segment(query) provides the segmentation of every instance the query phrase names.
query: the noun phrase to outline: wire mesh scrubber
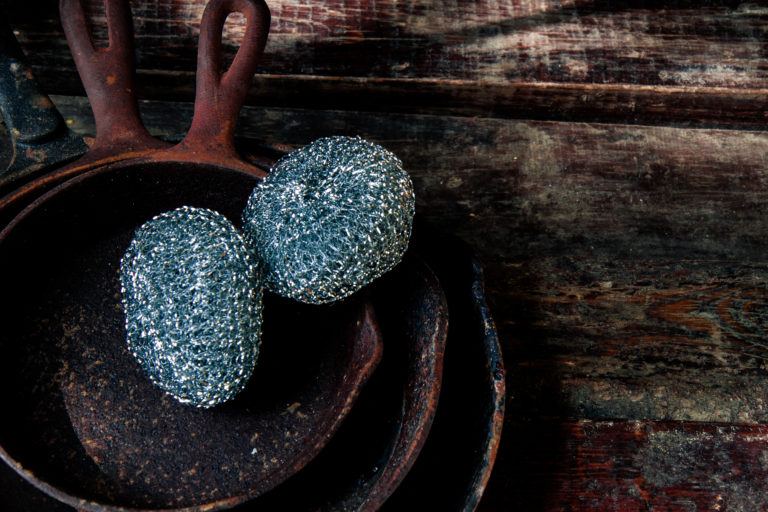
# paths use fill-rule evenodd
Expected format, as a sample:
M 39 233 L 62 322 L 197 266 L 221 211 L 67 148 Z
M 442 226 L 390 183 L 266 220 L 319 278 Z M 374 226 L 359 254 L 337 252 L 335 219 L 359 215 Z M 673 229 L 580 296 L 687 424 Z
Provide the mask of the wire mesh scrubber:
M 181 402 L 201 407 L 209 407 L 228 401 L 244 388 L 254 368 L 259 350 L 262 310 L 261 276 L 239 232 L 223 215 L 207 209 L 184 207 L 154 217 L 138 229 L 121 263 L 122 292 L 129 349 L 154 383 Z
M 345 298 L 391 269 L 399 262 L 408 246 L 415 206 L 413 185 L 400 160 L 393 154 L 380 146 L 356 137 L 330 137 L 320 139 L 287 155 L 274 165 L 269 175 L 255 187 L 244 213 L 244 229 L 254 251 L 263 263 L 267 288 L 280 295 L 309 303 L 321 304 Z

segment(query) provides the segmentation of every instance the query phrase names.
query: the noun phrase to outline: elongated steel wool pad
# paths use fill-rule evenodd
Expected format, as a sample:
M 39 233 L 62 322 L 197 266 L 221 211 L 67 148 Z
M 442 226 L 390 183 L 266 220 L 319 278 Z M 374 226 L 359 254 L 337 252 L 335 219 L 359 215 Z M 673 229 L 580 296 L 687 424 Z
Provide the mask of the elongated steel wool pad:
M 394 267 L 401 259 L 407 247 L 411 232 L 415 201 L 412 182 L 396 156 L 382 147 L 357 137 L 332 137 L 319 139 L 306 146 L 287 155 L 275 164 L 267 177 L 258 184 L 251 195 L 243 216 L 246 237 L 263 266 L 267 287 L 277 294 L 310 303 L 325 303 L 347 297 Z
M 262 307 L 261 275 L 239 232 L 224 216 L 206 209 L 183 207 L 153 218 L 138 229 L 121 262 L 121 279 L 128 347 L 153 382 L 181 402 L 201 407 L 211 407 L 233 398 L 246 384 L 254 368 L 259 353 Z

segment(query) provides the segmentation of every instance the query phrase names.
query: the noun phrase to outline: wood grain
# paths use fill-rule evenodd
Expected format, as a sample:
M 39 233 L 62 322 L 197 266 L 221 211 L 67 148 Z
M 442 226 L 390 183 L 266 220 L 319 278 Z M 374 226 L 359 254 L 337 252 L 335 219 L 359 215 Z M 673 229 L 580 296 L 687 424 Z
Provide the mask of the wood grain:
M 768 427 L 676 422 L 627 421 L 601 422 L 582 420 L 557 423 L 508 423 L 505 445 L 480 510 L 485 512 L 519 510 L 576 512 L 609 511 L 636 512 L 654 511 L 677 512 L 706 511 L 755 512 L 768 510 L 768 493 L 764 484 L 768 476 Z
M 416 182 L 419 216 L 440 229 L 459 235 L 477 247 L 487 267 L 488 284 L 510 371 L 511 415 L 713 421 L 748 423 L 768 422 L 768 345 L 764 341 L 767 323 L 768 231 L 768 134 L 756 132 L 485 119 L 458 117 L 316 111 L 248 107 L 240 122 L 241 145 L 296 147 L 322 135 L 357 134 L 378 141 L 401 156 Z M 153 133 L 179 140 L 191 116 L 190 103 L 145 102 L 142 112 Z M 78 133 L 92 132 L 85 101 L 79 98 L 53 97 Z
M 732 1 L 547 0 L 455 2 L 451 0 L 404 2 L 385 0 L 337 0 L 321 2 L 279 0 L 270 2 L 273 18 L 270 41 L 249 101 L 259 105 L 477 115 L 521 118 L 762 129 L 765 125 L 768 92 L 767 49 L 768 6 L 761 3 Z M 140 0 L 132 3 L 135 16 L 141 90 L 145 97 L 156 99 L 190 99 L 193 92 L 196 42 L 204 0 Z M 33 10 L 17 0 L 7 0 L 9 16 L 41 82 L 52 93 L 77 94 L 81 90 L 59 27 L 55 2 L 47 0 Z M 231 59 L 243 29 L 242 20 L 232 19 L 223 35 L 227 54 Z M 104 44 L 106 37 L 100 1 L 90 0 L 95 42 Z

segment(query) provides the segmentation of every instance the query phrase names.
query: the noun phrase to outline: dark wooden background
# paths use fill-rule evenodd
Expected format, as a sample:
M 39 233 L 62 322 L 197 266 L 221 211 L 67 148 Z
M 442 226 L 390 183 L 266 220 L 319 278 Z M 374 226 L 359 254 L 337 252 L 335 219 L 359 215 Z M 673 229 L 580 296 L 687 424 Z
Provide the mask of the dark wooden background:
M 768 132 L 768 2 L 678 0 L 271 0 L 273 31 L 238 132 L 244 143 L 297 146 L 327 134 L 358 134 L 384 144 L 403 158 L 417 185 L 419 213 L 475 245 L 486 265 L 488 282 L 509 371 L 509 408 L 499 457 L 481 511 L 755 511 L 768 510 L 768 304 Z M 151 131 L 172 140 L 181 137 L 190 120 L 198 23 L 205 0 L 134 0 L 142 109 Z M 79 133 L 93 133 L 90 113 L 59 26 L 55 2 L 6 0 L 12 23 L 41 83 Z M 230 19 L 224 37 L 231 55 L 242 32 L 242 20 Z M 105 39 L 97 2 L 91 2 L 97 39 Z

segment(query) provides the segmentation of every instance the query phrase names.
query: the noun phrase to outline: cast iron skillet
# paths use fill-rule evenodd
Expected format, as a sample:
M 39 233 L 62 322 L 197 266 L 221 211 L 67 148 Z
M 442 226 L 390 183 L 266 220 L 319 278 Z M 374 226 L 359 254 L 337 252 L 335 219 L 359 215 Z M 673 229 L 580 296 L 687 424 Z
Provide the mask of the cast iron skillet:
M 110 45 L 107 51 L 92 48 L 79 0 L 61 0 L 64 27 L 97 119 L 97 141 L 85 158 L 60 172 L 75 176 L 32 202 L 0 232 L 0 280 L 5 300 L 0 312 L 0 386 L 7 418 L 0 426 L 0 456 L 27 480 L 58 499 L 79 509 L 98 510 L 122 507 L 216 509 L 229 507 L 265 492 L 296 472 L 316 455 L 333 434 L 381 357 L 380 336 L 370 303 L 360 298 L 332 308 L 303 307 L 270 299 L 266 305 L 263 347 L 258 368 L 246 391 L 232 404 L 204 411 L 177 404 L 150 384 L 125 348 L 118 282 L 118 262 L 136 227 L 158 213 L 186 204 L 215 209 L 236 222 L 255 183 L 264 173 L 239 159 L 232 143 L 235 121 L 268 32 L 269 12 L 262 0 L 211 0 L 202 18 L 194 122 L 185 140 L 170 149 L 150 138 L 139 121 L 127 75 L 98 73 L 122 57 L 121 42 L 129 40 L 127 14 L 126 2 L 107 0 Z M 221 74 L 221 31 L 227 15 L 233 12 L 241 12 L 247 20 L 244 41 L 229 69 Z M 44 178 L 30 184 L 29 190 L 52 183 Z

